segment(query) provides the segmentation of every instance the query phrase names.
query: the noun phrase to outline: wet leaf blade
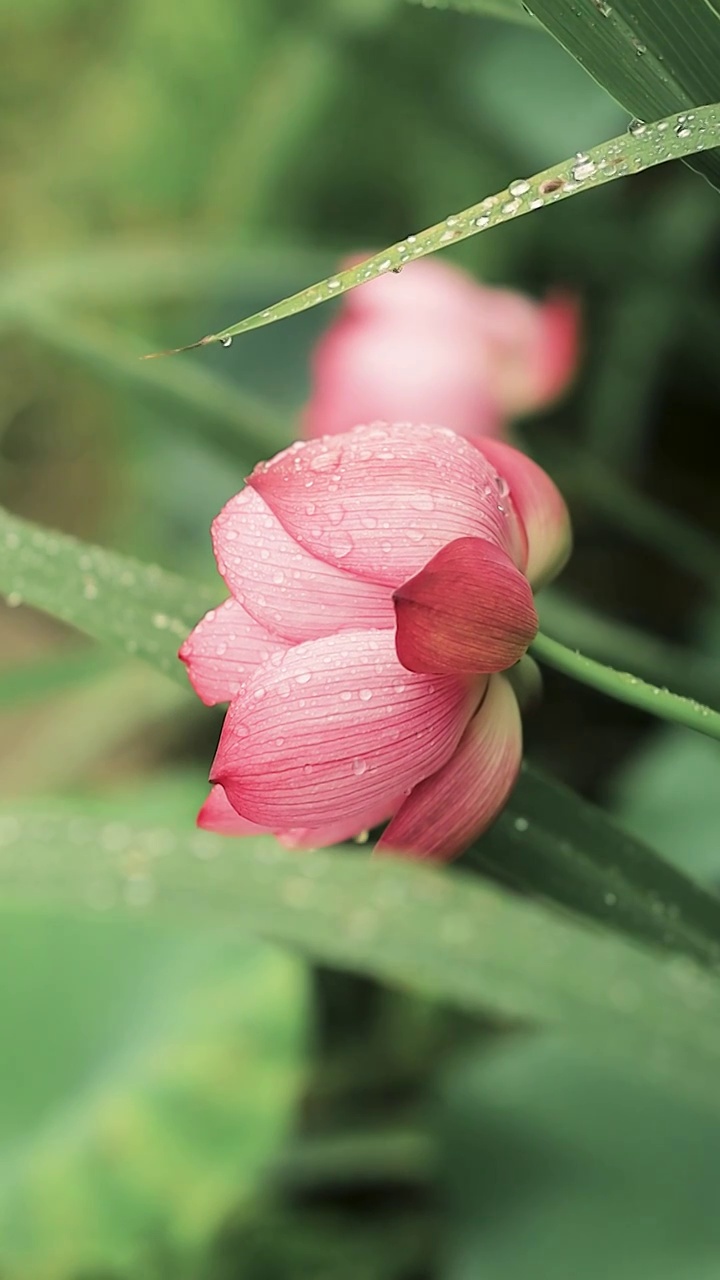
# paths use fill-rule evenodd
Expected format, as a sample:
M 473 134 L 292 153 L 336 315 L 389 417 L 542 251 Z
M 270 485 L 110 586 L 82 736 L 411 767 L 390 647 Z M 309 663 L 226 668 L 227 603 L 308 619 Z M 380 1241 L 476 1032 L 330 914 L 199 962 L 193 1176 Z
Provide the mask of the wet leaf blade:
M 106 920 L 129 915 L 150 925 L 169 924 L 264 936 L 320 961 L 432 994 L 453 1005 L 560 1031 L 608 1060 L 639 1063 L 649 1077 L 660 1076 L 679 1092 L 697 1090 L 712 1107 L 719 1107 L 716 1084 L 720 1058 L 720 986 L 715 978 L 684 957 L 668 957 L 633 947 L 612 933 L 586 929 L 539 905 L 522 901 L 457 869 L 450 872 L 385 859 L 374 861 L 353 849 L 305 854 L 301 860 L 268 838 L 235 842 L 175 828 L 136 828 L 126 822 L 109 842 L 106 824 L 49 810 L 42 813 L 3 812 L 0 828 L 0 891 L 5 910 L 22 908 L 54 913 L 101 912 Z
M 179 645 L 202 614 L 218 600 L 218 593 L 161 569 L 41 527 L 0 509 L 0 591 L 12 605 L 28 604 L 72 625 L 94 639 L 128 655 L 138 656 L 185 684 L 184 673 L 176 656 Z
M 428 8 L 447 10 L 453 9 L 465 13 L 474 14 L 481 17 L 489 17 L 526 25 L 535 25 L 532 15 L 523 6 L 520 0 L 409 0 L 413 4 Z
M 692 956 L 697 961 L 715 968 L 720 962 L 720 899 L 622 828 L 601 809 L 583 800 L 568 788 L 526 765 L 508 804 L 493 828 L 479 841 L 468 856 L 476 866 L 491 871 L 503 882 L 568 908 L 636 940 Z
M 641 133 L 626 134 L 595 147 L 582 157 L 574 157 L 529 178 L 515 179 L 505 190 L 493 195 L 431 227 L 409 236 L 357 265 L 319 282 L 216 333 L 206 335 L 185 347 L 148 356 L 154 358 L 220 342 L 228 346 L 234 337 L 307 310 L 390 271 L 399 271 L 410 262 L 528 213 L 543 205 L 551 204 L 673 159 L 684 158 L 698 151 L 720 145 L 720 103 L 696 108 L 690 128 L 676 114 L 645 126 Z
M 720 59 L 720 8 L 715 0 L 538 0 L 526 0 L 530 11 L 597 81 L 635 117 L 649 121 L 673 112 L 689 111 L 716 97 Z M 720 151 L 694 158 L 692 164 L 716 185 L 720 184 Z

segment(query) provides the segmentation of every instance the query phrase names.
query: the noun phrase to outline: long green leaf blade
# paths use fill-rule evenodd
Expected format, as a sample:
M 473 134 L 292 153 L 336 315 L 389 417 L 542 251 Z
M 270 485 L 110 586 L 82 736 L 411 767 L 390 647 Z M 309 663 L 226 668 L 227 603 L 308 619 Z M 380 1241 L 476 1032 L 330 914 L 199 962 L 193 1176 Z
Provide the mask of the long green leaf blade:
M 174 351 L 154 353 L 152 358 L 219 342 L 229 347 L 233 337 L 307 310 L 387 272 L 401 270 L 407 263 L 540 208 L 673 159 L 678 159 L 720 144 L 720 103 L 697 108 L 690 119 L 686 114 L 674 115 L 602 144 L 585 154 L 571 158 L 528 179 L 519 178 L 510 183 L 508 188 L 416 234 L 411 235 L 355 266 L 317 283 L 237 323 Z
M 508 804 L 495 825 L 467 855 L 475 865 L 490 870 L 505 883 L 567 907 L 632 938 L 686 954 L 711 967 L 720 966 L 720 899 L 669 863 L 641 841 L 629 835 L 602 810 L 531 767 L 526 765 Z
M 717 1074 L 720 1067 L 720 988 L 716 979 L 680 955 L 668 959 L 631 946 L 616 936 L 576 925 L 541 907 L 517 899 L 459 871 L 452 874 L 409 863 L 378 860 L 347 850 L 298 855 L 284 851 L 271 838 L 229 843 L 221 837 L 169 828 L 138 829 L 122 819 L 109 824 L 49 811 L 42 814 L 5 813 L 0 824 L 0 890 L 5 907 L 137 916 L 147 921 L 255 933 L 295 948 L 316 959 L 424 991 L 465 1009 L 489 1011 L 512 1021 L 554 1028 L 610 1060 L 639 1062 L 648 1077 L 664 1079 L 680 1092 L 697 1090 L 718 1108 Z
M 0 591 L 12 606 L 25 603 L 46 612 L 127 655 L 137 655 L 184 683 L 184 674 L 176 656 L 179 644 L 202 614 L 216 602 L 219 594 L 164 570 L 38 526 L 0 509 Z
M 482 17 L 489 17 L 526 25 L 535 25 L 533 18 L 528 9 L 524 7 L 520 0 L 410 0 L 410 2 L 428 8 L 447 10 L 454 9 L 464 13 L 470 13 Z
M 669 113 L 690 111 L 716 95 L 720 62 L 720 8 L 715 0 L 527 0 L 527 7 L 590 74 L 636 117 L 648 121 Z M 717 185 L 720 181 L 720 153 L 716 152 L 692 163 Z

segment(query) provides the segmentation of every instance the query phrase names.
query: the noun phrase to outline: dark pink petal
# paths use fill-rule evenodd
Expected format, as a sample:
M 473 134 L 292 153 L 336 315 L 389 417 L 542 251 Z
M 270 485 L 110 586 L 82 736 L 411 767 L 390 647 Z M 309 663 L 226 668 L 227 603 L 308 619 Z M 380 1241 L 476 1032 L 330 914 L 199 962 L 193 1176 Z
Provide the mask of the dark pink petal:
M 522 729 L 517 701 L 508 680 L 503 676 L 492 676 L 484 701 L 468 726 L 455 753 L 441 769 L 415 787 L 384 832 L 376 848 L 380 854 L 400 854 L 419 859 L 446 861 L 457 856 L 494 821 L 510 794 L 520 767 L 522 752 Z
M 288 645 L 276 636 L 272 635 L 242 608 L 236 600 L 229 599 L 217 608 L 209 611 L 197 625 L 179 650 L 179 657 L 186 665 L 189 679 L 196 693 L 208 705 L 231 700 L 254 671 L 274 654 L 284 652 Z
M 221 786 L 214 785 L 197 816 L 197 827 L 217 833 L 230 836 L 246 836 L 271 834 L 268 829 L 257 825 L 241 817 L 232 806 Z
M 399 795 L 447 761 L 483 691 L 483 683 L 410 674 L 398 663 L 392 631 L 346 632 L 298 645 L 257 672 L 228 710 L 211 774 L 212 781 L 222 784 L 233 806 L 245 817 L 279 832 L 348 822 L 351 828 L 365 826 L 368 813 L 389 809 Z
M 538 622 L 529 583 L 503 550 L 479 538 L 460 538 L 441 549 L 416 576 L 403 584 L 394 594 L 397 622 L 396 648 L 400 662 L 411 671 L 433 674 L 458 675 L 505 670 L 520 659 L 537 632 Z
M 386 588 L 361 579 L 312 555 L 290 535 L 254 489 L 246 488 L 228 502 L 212 525 L 213 543 L 219 569 L 232 593 L 261 624 L 289 641 L 298 642 L 341 630 L 393 627 L 394 618 L 390 593 Z M 305 489 L 303 513 L 307 522 L 312 523 L 316 515 L 312 489 Z
M 496 440 L 481 440 L 477 446 L 506 482 L 514 507 L 525 527 L 528 545 L 528 556 L 525 572 L 535 588 L 545 584 L 559 572 L 567 560 L 572 546 L 570 518 L 565 502 L 555 484 L 543 470 L 526 455 L 506 444 Z
M 447 428 L 404 424 L 364 426 L 345 434 L 300 442 L 255 470 L 249 481 L 278 517 L 287 531 L 314 555 L 359 576 L 394 587 L 417 572 L 445 544 L 461 536 L 484 537 L 506 550 L 522 568 L 526 552 L 524 532 L 493 465 L 470 443 Z

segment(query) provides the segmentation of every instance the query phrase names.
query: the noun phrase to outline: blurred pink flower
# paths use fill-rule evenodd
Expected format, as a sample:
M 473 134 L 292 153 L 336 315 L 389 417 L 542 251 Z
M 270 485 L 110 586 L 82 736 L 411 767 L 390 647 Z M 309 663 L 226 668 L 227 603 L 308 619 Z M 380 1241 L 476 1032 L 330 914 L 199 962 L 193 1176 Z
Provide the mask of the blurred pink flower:
M 504 435 L 508 418 L 543 407 L 561 394 L 573 374 L 577 360 L 578 318 L 575 301 L 561 295 L 539 304 L 515 292 L 482 286 L 457 268 L 430 258 L 408 264 L 400 274 L 388 273 L 353 290 L 345 297 L 341 310 L 320 341 L 315 351 L 313 389 L 303 417 L 303 436 L 312 437 L 346 431 L 359 422 L 378 420 L 439 422 L 468 437 Z
M 294 445 L 254 470 L 245 489 L 229 501 L 212 526 L 216 560 L 232 596 L 199 623 L 179 651 L 196 692 L 207 704 L 230 701 L 212 771 L 213 789 L 198 818 L 201 826 L 235 835 L 269 830 L 291 847 L 331 845 L 390 818 L 379 848 L 438 860 L 453 857 L 496 816 L 512 787 L 521 757 L 521 719 L 510 682 L 499 673 L 519 661 L 538 628 L 531 587 L 557 571 L 569 551 L 569 522 L 563 501 L 552 482 L 534 463 L 507 445 L 492 441 L 481 451 L 447 428 L 380 424 Z

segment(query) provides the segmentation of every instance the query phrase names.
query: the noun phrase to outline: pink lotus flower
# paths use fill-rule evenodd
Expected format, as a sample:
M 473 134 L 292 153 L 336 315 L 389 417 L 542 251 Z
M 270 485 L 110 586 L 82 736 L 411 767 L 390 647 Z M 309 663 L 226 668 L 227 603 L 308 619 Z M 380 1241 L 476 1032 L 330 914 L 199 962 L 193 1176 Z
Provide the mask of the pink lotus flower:
M 362 420 L 439 422 L 468 437 L 503 436 L 507 419 L 540 408 L 553 400 L 566 388 L 577 360 L 577 308 L 572 300 L 560 296 L 539 304 L 515 292 L 481 286 L 460 270 L 432 258 L 408 264 L 400 274 L 387 273 L 347 294 L 339 315 L 316 347 L 313 391 L 303 418 L 303 435 L 312 437 L 346 431 Z
M 244 489 L 227 504 L 212 526 L 216 560 L 232 596 L 200 622 L 179 651 L 196 692 L 207 704 L 230 701 L 211 775 L 214 787 L 199 816 L 199 825 L 231 835 L 270 831 L 291 847 L 330 845 L 391 819 L 378 848 L 441 860 L 454 856 L 497 815 L 512 786 L 521 760 L 521 727 L 517 702 L 509 680 L 500 673 L 519 661 L 538 628 L 531 587 L 557 571 L 569 550 L 569 526 L 564 503 L 552 482 L 533 462 L 503 443 L 488 441 L 481 451 L 447 428 L 380 424 L 293 446 L 256 468 Z

